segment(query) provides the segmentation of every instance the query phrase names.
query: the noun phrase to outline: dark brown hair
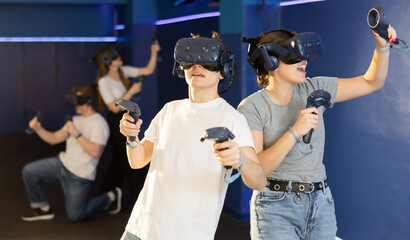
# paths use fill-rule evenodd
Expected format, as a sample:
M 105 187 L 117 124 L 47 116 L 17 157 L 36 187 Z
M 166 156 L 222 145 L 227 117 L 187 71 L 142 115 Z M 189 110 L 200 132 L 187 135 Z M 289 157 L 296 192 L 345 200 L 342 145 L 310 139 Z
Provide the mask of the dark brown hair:
M 97 87 L 96 85 L 86 84 L 72 88 L 72 91 L 71 91 L 73 95 L 78 95 L 76 94 L 81 93 L 81 95 L 85 95 L 90 94 L 90 95 L 92 98 L 92 105 L 93 109 L 98 110 L 96 109 L 103 111 L 104 109 L 104 104 L 98 92 Z
M 287 42 L 286 41 L 294 36 L 291 32 L 287 31 L 279 30 L 274 30 L 263 35 L 263 36 L 256 44 L 257 47 L 261 44 L 269 42 L 278 44 L 279 45 L 283 46 L 283 42 Z M 265 69 L 264 65 L 264 61 L 263 57 L 259 57 L 256 61 L 257 66 L 259 66 L 258 68 L 257 83 L 265 87 L 269 84 L 268 73 L 269 75 L 268 70 Z M 275 56 L 275 57 L 279 58 L 278 54 L 274 54 L 270 53 L 270 54 Z
M 219 33 L 218 33 L 214 31 L 212 31 L 212 36 L 210 38 L 217 40 L 221 45 L 221 52 L 227 51 L 231 51 L 224 43 L 222 39 L 220 39 Z M 192 33 L 191 32 L 191 37 L 194 38 L 199 38 L 200 36 L 199 34 L 195 35 Z

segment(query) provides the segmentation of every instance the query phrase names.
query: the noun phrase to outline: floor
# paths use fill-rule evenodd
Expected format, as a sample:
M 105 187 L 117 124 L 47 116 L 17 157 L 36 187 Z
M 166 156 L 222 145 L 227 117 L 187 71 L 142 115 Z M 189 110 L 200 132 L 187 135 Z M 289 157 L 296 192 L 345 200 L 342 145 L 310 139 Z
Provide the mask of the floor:
M 130 213 L 130 209 L 126 209 L 115 215 L 110 215 L 106 213 L 101 213 L 96 215 L 90 220 L 80 223 L 74 223 L 69 221 L 65 213 L 61 189 L 58 185 L 49 185 L 46 189 L 51 204 L 56 215 L 54 219 L 49 221 L 29 222 L 23 222 L 20 218 L 28 209 L 29 205 L 26 197 L 21 175 L 21 169 L 28 162 L 41 158 L 55 155 L 65 148 L 63 144 L 51 146 L 43 142 L 35 135 L 14 135 L 12 136 L 0 136 L 0 191 L 1 189 L 0 202 L 1 209 L 0 218 L 0 239 L 31 239 L 35 240 L 56 239 L 60 240 L 77 239 L 85 239 L 90 240 L 97 239 L 101 240 L 106 239 L 119 239 L 122 234 Z M 215 239 L 220 240 L 232 239 L 239 240 L 245 240 L 250 239 L 249 234 L 249 221 L 239 221 L 226 213 L 222 213 L 216 234 Z

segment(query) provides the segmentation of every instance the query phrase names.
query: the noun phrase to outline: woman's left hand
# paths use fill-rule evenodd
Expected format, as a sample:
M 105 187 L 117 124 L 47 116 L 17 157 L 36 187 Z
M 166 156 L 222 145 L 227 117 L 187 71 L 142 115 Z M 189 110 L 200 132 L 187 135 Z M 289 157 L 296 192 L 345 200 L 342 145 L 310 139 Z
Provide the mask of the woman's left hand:
M 395 29 L 390 25 L 389 26 L 387 30 L 390 41 L 389 42 L 385 39 L 381 37 L 380 36 L 379 34 L 373 31 L 373 35 L 374 35 L 376 40 L 376 44 L 377 48 L 381 49 L 385 49 L 390 46 L 391 43 L 395 41 L 396 41 L 397 37 L 397 33 Z
M 154 40 L 156 41 L 151 45 L 151 51 L 152 53 L 156 53 L 160 51 L 160 44 L 159 46 L 158 40 Z

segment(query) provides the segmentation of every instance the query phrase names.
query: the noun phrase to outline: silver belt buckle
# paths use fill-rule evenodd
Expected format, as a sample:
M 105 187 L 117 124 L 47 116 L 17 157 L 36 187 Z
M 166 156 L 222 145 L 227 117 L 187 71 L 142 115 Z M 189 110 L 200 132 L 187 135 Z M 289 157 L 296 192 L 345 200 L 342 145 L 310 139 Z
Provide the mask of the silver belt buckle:
M 314 191 L 314 184 L 311 182 L 301 182 L 301 184 L 299 186 L 299 191 L 302 192 L 306 193 L 310 193 Z M 311 185 L 311 189 L 307 191 L 304 190 L 306 190 L 304 184 L 308 184 Z

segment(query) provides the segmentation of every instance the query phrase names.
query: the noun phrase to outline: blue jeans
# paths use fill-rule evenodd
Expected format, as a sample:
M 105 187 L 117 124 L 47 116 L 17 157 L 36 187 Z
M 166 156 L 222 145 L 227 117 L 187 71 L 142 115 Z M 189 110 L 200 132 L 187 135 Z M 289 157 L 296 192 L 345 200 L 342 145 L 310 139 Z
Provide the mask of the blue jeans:
M 136 236 L 132 234 L 127 231 L 124 231 L 124 232 L 120 240 L 142 240 Z
M 64 194 L 65 204 L 66 211 L 69 219 L 75 222 L 85 220 L 95 213 L 103 210 L 108 207 L 110 200 L 107 194 L 101 195 L 92 199 L 88 200 L 88 192 L 94 181 L 92 181 L 78 177 L 65 168 L 58 157 L 51 157 L 32 162 L 24 166 L 23 171 L 23 179 L 30 204 L 32 208 L 37 208 L 49 203 L 46 195 L 45 188 L 45 183 L 60 183 Z
M 269 239 L 280 240 L 335 240 L 337 228 L 335 213 L 334 202 L 329 186 L 324 190 L 320 190 L 309 193 L 300 193 L 299 198 L 295 192 L 286 192 L 272 191 L 266 187 L 262 192 L 254 191 L 252 196 L 250 209 L 251 221 L 251 239 L 256 240 L 265 240 Z

